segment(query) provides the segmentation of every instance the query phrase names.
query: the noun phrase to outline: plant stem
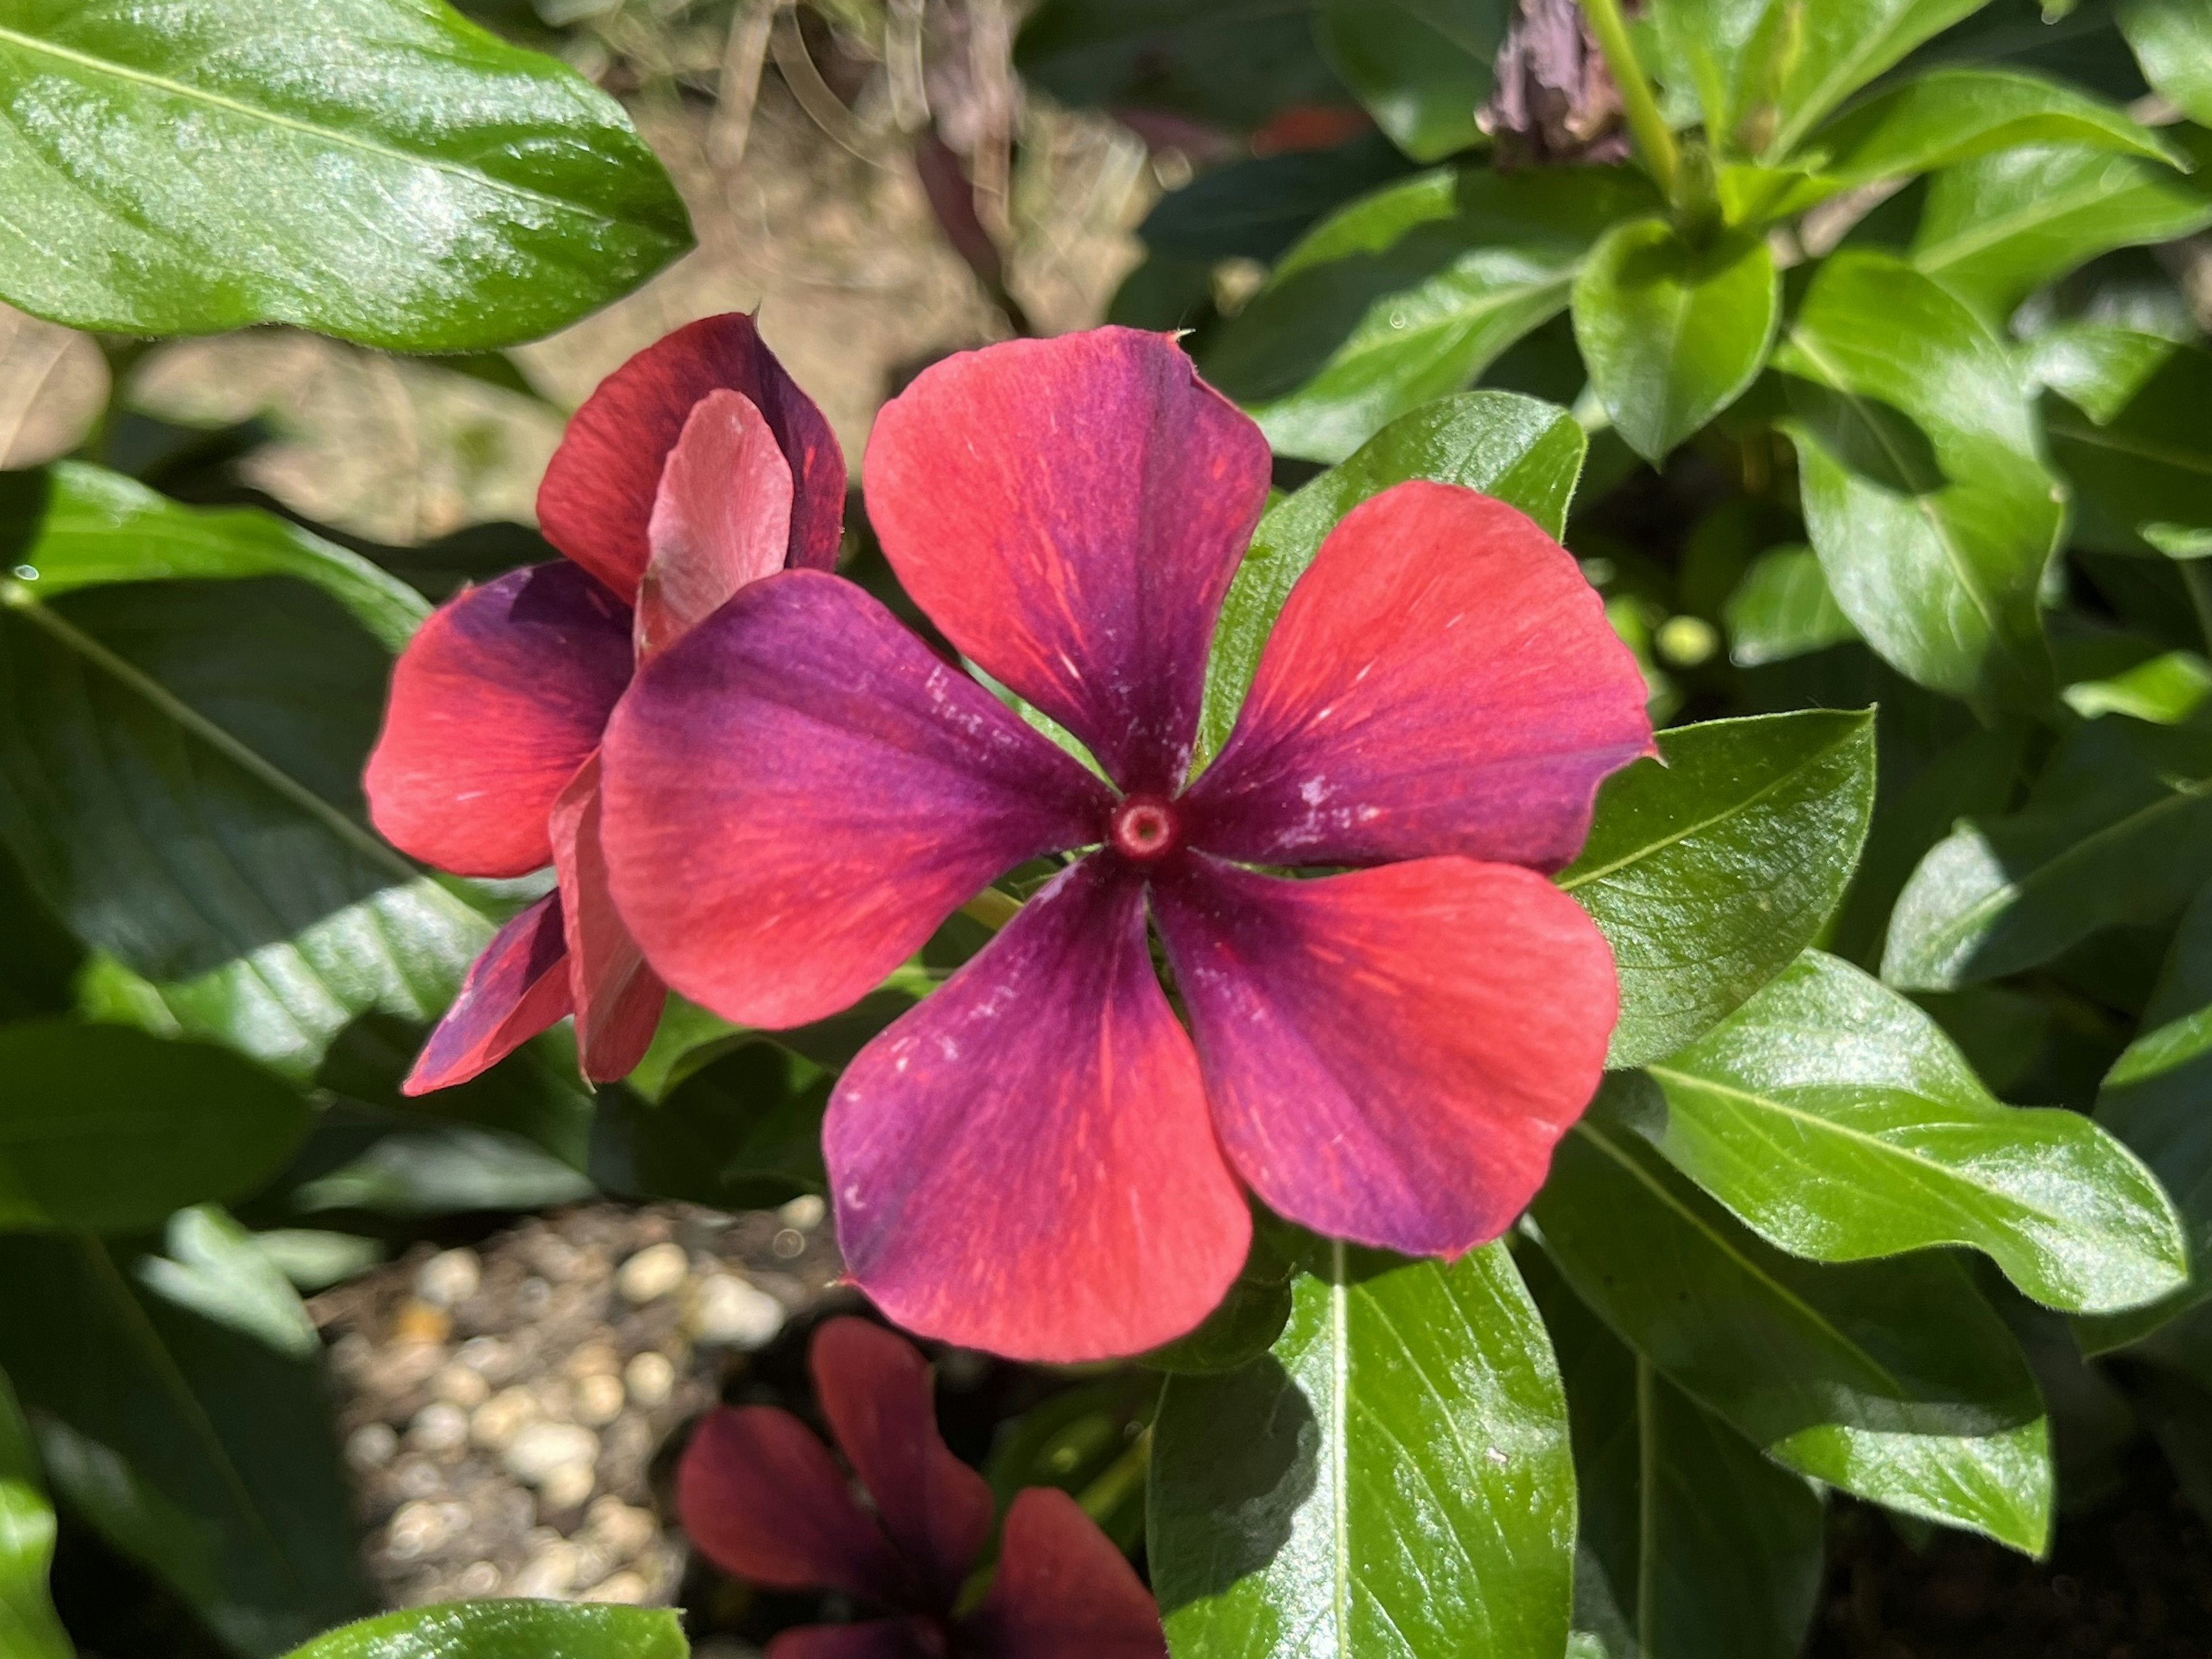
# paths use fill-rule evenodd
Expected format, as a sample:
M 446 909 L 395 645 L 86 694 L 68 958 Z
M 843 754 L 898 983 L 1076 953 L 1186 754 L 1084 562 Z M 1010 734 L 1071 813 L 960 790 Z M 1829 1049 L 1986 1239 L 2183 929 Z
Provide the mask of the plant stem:
M 988 887 L 961 908 L 960 913 L 995 932 L 1000 929 L 1018 914 L 1023 905 L 1021 901 L 994 886 Z
M 1620 94 L 1632 141 L 1642 165 L 1672 202 L 1680 167 L 1676 142 L 1660 110 L 1651 86 L 1635 52 L 1619 0 L 1582 0 L 1583 10 Z
M 1076 1496 L 1079 1505 L 1095 1521 L 1102 1523 L 1146 1477 L 1152 1442 L 1152 1429 L 1147 1425 L 1134 1438 L 1121 1455 Z

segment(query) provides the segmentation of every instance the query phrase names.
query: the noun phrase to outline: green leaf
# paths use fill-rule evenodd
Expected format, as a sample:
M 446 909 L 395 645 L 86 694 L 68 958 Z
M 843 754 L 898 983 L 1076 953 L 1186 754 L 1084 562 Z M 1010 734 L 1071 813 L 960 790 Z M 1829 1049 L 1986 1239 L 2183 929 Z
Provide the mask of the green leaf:
M 282 321 L 394 349 L 458 350 L 493 347 L 547 334 L 633 288 L 690 245 L 686 214 L 672 183 L 614 101 L 555 60 L 508 46 L 434 0 L 325 0 L 272 10 L 247 0 L 180 0 L 157 11 L 67 0 L 0 0 L 0 191 L 14 210 L 0 231 L 0 292 L 19 307 L 77 327 L 134 333 L 204 333 Z
M 1025 79 L 1063 103 L 1091 107 L 1164 107 L 1231 129 L 1259 127 L 1284 107 L 1301 104 L 1342 104 L 1344 92 L 1315 45 L 1311 0 L 1048 0 L 1028 16 L 1018 41 L 1016 64 Z
M 253 515 L 197 515 L 164 507 L 98 475 L 63 475 L 33 550 L 38 581 L 0 580 L 0 835 L 40 896 L 82 939 L 116 959 L 106 974 L 112 994 L 131 977 L 141 1024 L 216 1039 L 305 1080 L 339 1029 L 370 1009 L 425 1024 L 444 1008 L 493 924 L 470 890 L 425 877 L 368 830 L 359 783 L 390 670 L 386 647 L 421 603 L 344 556 Z M 157 582 L 113 579 L 173 568 L 230 580 Z M 108 507 L 86 502 L 94 489 L 108 490 Z
M 1916 174 L 1994 151 L 2030 143 L 2067 143 L 2141 156 L 2170 165 L 2187 166 L 2187 155 L 2118 109 L 2040 76 L 1987 67 L 1931 70 L 1876 94 L 1826 125 L 1808 140 L 1803 158 L 1840 188 Z
M 2036 289 L 2111 249 L 2176 240 L 2212 224 L 2212 190 L 2202 171 L 2194 176 L 2102 149 L 2069 143 L 2023 147 L 1952 167 L 1934 176 L 1908 252 L 1912 264 L 1972 304 L 1986 319 L 2001 323 Z
M 322 1349 L 315 1327 L 290 1281 L 256 1246 L 254 1237 L 217 1206 L 207 1205 L 179 1211 L 165 1229 L 166 1255 L 142 1257 L 135 1267 L 138 1282 L 167 1302 L 250 1338 L 275 1352 L 306 1361 L 316 1358 Z
M 0 1238 L 0 1277 L 10 1288 L 0 1320 L 0 1362 L 17 1385 L 56 1493 L 118 1550 L 144 1564 L 187 1600 L 228 1647 L 250 1659 L 280 1653 L 322 1629 L 365 1611 L 347 1491 L 339 1475 L 323 1389 L 313 1367 L 131 1285 L 120 1262 L 89 1239 Z
M 1968 820 L 1928 854 L 1902 892 L 1892 918 L 1882 965 L 1882 978 L 1902 988 L 1938 990 L 1997 977 L 2046 962 L 2102 927 L 2154 923 L 2179 910 L 2212 873 L 2212 732 L 2192 727 L 2160 727 L 2112 714 L 2081 726 L 2061 744 L 2021 811 L 2007 817 Z
M 2139 1316 L 2082 1323 L 2086 1346 L 2092 1352 L 2121 1346 L 2212 1296 L 2212 1114 L 2205 1109 L 2212 1095 L 2212 886 L 2199 893 L 2185 914 L 2136 1036 L 2107 1073 L 2097 1100 L 2095 1120 L 2142 1156 L 2181 1210 L 2194 1271 L 2187 1289 Z
M 1433 162 L 1482 142 L 1474 113 L 1490 96 L 1494 82 L 1493 66 L 1511 9 L 1504 0 L 1320 0 L 1316 25 L 1322 49 L 1338 74 L 1395 143 L 1415 161 Z
M 1648 182 L 1627 167 L 1529 171 L 1506 175 L 1471 168 L 1430 172 L 1371 195 L 1327 219 L 1286 254 L 1265 287 L 1217 336 L 1200 358 L 1206 376 L 1249 408 L 1278 452 L 1332 462 L 1342 459 L 1390 421 L 1430 399 L 1462 389 L 1508 346 L 1565 307 L 1576 270 L 1590 246 L 1613 222 L 1656 205 Z
M 1858 638 L 1857 632 L 1834 600 L 1815 554 L 1805 546 L 1770 549 L 1754 560 L 1726 603 L 1725 614 L 1731 660 L 1743 668 L 1787 659 Z
M 676 1610 L 538 1601 L 499 1601 L 453 1603 L 412 1608 L 343 1626 L 295 1650 L 287 1659 L 685 1659 L 690 1650 Z
M 1559 1145 L 1550 1180 L 1530 1211 L 1546 1249 L 1581 1299 L 1677 1386 L 1789 1468 L 1911 1515 L 1984 1532 L 2017 1548 L 2039 1553 L 2048 1541 L 2053 1494 L 2046 1424 L 2033 1376 L 2014 1340 L 1954 1260 L 1932 1254 L 1841 1265 L 1805 1263 L 1757 1239 L 1626 1130 L 1587 1118 Z
M 2119 25 L 2144 75 L 2154 88 L 2200 125 L 2212 125 L 2212 15 L 2199 0 L 2119 0 Z
M 166 1042 L 124 1028 L 39 1019 L 0 1025 L 0 1231 L 124 1231 L 155 1226 L 173 1212 L 198 1201 L 242 1197 L 274 1174 L 306 1133 L 312 1115 L 304 1098 L 278 1079 L 223 1050 L 196 1043 Z
M 2147 721 L 2173 726 L 2189 719 L 2212 696 L 2212 664 L 2195 652 L 2174 651 L 2160 654 L 2112 677 L 2074 682 L 2063 688 L 2061 696 L 2067 706 L 2087 720 L 2116 713 Z
M 2109 323 L 2072 321 L 2053 324 L 2025 342 L 2020 350 L 2022 375 L 2031 386 L 2051 389 L 2096 423 L 2108 423 L 2123 412 L 2148 382 L 2173 356 L 2180 343 L 2169 336 Z
M 1845 251 L 1823 263 L 1775 361 L 1788 379 L 1806 522 L 1837 602 L 1875 650 L 1903 673 L 1929 688 L 1977 702 L 2034 702 L 2047 690 L 2051 673 L 2038 605 L 2039 586 L 2063 522 L 2063 489 L 2041 463 L 2034 420 L 2005 347 L 1971 309 L 1934 281 L 1887 255 Z
M 1648 1067 L 1649 1083 L 1626 1079 L 1610 1092 L 1611 1111 L 1770 1243 L 1814 1261 L 1852 1261 L 1951 1243 L 1982 1249 L 2031 1297 L 2069 1312 L 2100 1312 L 2149 1303 L 2171 1292 L 2188 1274 L 2179 1222 L 2152 1175 L 2113 1138 L 2075 1111 L 2006 1107 L 1992 1097 L 1936 1023 L 1914 1004 L 1838 959 L 1810 951 L 1713 1032 Z
M 12 1659 L 73 1659 L 75 1651 L 52 1607 L 46 1583 L 57 1531 L 54 1514 L 46 1494 L 36 1450 L 6 1375 L 0 1372 L 0 1651 Z
M 1563 536 L 1567 509 L 1587 447 L 1583 431 L 1565 410 L 1508 392 L 1478 392 L 1437 400 L 1392 422 L 1340 465 L 1320 475 L 1271 508 L 1261 520 L 1224 603 L 1209 660 L 1199 753 L 1208 757 L 1225 744 L 1278 615 L 1330 530 L 1358 504 L 1395 483 L 1418 478 L 1462 485 L 1504 500 L 1527 514 L 1555 538 Z
M 1607 780 L 1583 853 L 1558 879 L 1592 915 L 1610 942 L 1620 972 L 1622 1010 L 1607 1063 L 1632 1067 L 1668 1053 L 1714 1026 L 1795 959 L 1816 934 L 1841 897 L 1867 831 L 1875 792 L 1875 728 L 1871 712 L 1810 711 L 1696 725 L 1660 733 L 1661 762 L 1642 761 Z
M 1780 1659 L 1800 1651 L 1815 1606 L 1823 1569 L 1823 1501 L 1811 1483 L 1778 1467 L 1719 1419 L 1704 1410 L 1608 1332 L 1571 1293 L 1545 1256 L 1531 1250 L 1519 1263 L 1543 1314 L 1566 1387 L 1580 1504 L 1574 1623 L 1595 1644 L 1593 1659 Z
M 820 1146 L 821 1124 L 833 1079 L 764 1038 L 746 1041 L 690 1074 L 659 1103 L 649 1103 L 627 1090 L 602 1091 L 592 1130 L 590 1170 L 602 1187 L 642 1196 L 686 1200 L 730 1211 L 774 1206 L 803 1193 L 827 1192 Z
M 1207 270 L 1224 257 L 1275 260 L 1321 216 L 1413 170 L 1402 155 L 1382 137 L 1370 134 L 1328 149 L 1291 151 L 1234 161 L 1200 174 L 1192 183 L 1161 196 L 1137 231 L 1152 254 L 1187 259 Z
M 1199 1327 L 1180 1339 L 1139 1357 L 1139 1363 L 1152 1370 L 1174 1374 L 1210 1375 L 1237 1370 L 1274 1346 L 1292 1315 L 1294 1267 L 1271 1242 L 1266 1231 L 1255 1229 L 1247 1262 L 1219 1305 Z
M 1626 442 L 1654 465 L 1739 397 L 1756 376 L 1773 342 L 1780 312 L 1780 283 L 1764 237 L 1724 232 L 1700 248 L 1685 244 L 1665 218 L 1652 217 L 1617 225 L 1598 241 L 1574 282 L 1572 298 L 1574 331 L 1596 392 Z
M 2182 559 L 2212 556 L 2212 437 L 2203 416 L 2212 396 L 2212 354 L 2196 345 L 2148 344 L 2155 337 L 2136 336 L 2143 343 L 2100 380 L 2083 379 L 2057 388 L 2070 404 L 2084 398 L 2106 410 L 2102 418 L 2047 398 L 2045 416 L 2055 461 L 2078 488 L 2083 509 L 2074 538 L 2077 545 L 2110 553 L 2155 551 Z
M 1570 1614 L 1575 1500 L 1565 1402 L 1540 1321 L 1503 1245 L 1492 1244 L 1455 1262 L 1403 1261 L 1325 1242 L 1295 1284 L 1291 1320 L 1270 1354 L 1227 1376 L 1170 1377 L 1156 1421 L 1147 1553 L 1172 1652 L 1220 1659 L 1356 1654 L 1371 1659 L 1442 1659 L 1467 1653 L 1559 1654 L 1566 1641 Z
M 1774 101 L 1777 115 L 1759 159 L 1771 163 L 1791 155 L 1826 115 L 1923 41 L 1985 5 L 1988 0 L 1818 0 L 1818 3 L 1771 6 L 1770 10 L 1788 15 L 1787 43 L 1780 55 L 1783 66 Z

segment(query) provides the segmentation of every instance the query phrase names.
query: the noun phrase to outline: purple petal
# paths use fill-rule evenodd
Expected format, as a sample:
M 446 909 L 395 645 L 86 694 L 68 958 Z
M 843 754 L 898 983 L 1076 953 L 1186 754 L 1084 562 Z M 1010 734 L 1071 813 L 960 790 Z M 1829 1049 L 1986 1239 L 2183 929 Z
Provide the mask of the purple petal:
M 556 891 L 537 901 L 501 927 L 470 969 L 461 989 L 434 1030 L 401 1090 L 405 1095 L 419 1095 L 465 1082 L 572 1012 L 561 897 Z
M 1127 1560 L 1070 1495 L 1056 1489 L 1034 1486 L 1018 1492 L 1009 1510 L 996 1579 L 986 1603 L 963 1626 L 964 1649 L 983 1659 L 1167 1659 L 1158 1608 Z

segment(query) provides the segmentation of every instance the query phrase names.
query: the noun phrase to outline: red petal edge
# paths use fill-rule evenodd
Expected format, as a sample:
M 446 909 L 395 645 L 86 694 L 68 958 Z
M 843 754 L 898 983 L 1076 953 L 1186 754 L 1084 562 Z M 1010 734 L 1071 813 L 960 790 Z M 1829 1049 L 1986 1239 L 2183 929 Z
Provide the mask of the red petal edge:
M 415 1096 L 465 1083 L 571 1012 L 562 905 L 557 891 L 538 900 L 503 926 L 471 967 L 460 991 L 434 1031 L 402 1088 L 403 1094 Z
M 655 654 L 714 611 L 744 585 L 784 567 L 793 497 L 790 468 L 759 410 L 739 393 L 720 389 L 696 405 L 664 469 L 649 526 L 651 556 L 638 590 L 635 639 L 640 659 Z
M 1166 1646 L 1158 1607 L 1127 1560 L 1070 1495 L 1054 1488 L 1031 1487 L 1018 1493 L 1008 1512 L 997 1577 L 985 1605 L 964 1625 L 969 1650 L 992 1659 L 1166 1659 Z
M 593 1082 L 615 1081 L 635 1068 L 651 1043 L 665 1005 L 665 991 L 616 909 L 608 885 L 606 864 L 599 833 L 601 816 L 601 759 L 596 752 L 579 770 L 550 815 L 552 848 L 562 903 L 580 1068 Z

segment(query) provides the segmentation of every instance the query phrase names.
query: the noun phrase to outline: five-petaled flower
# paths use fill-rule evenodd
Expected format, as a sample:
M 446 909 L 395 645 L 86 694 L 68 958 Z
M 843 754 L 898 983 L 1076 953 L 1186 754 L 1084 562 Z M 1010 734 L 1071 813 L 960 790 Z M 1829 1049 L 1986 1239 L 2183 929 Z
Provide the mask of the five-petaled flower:
M 864 1508 L 826 1447 L 797 1417 L 773 1407 L 719 1408 L 700 1422 L 680 1461 L 676 1487 L 683 1523 L 702 1553 L 729 1572 L 769 1588 L 837 1589 L 886 1614 L 855 1625 L 788 1630 L 769 1644 L 769 1659 L 1166 1659 L 1161 1626 L 1152 1599 L 1121 1555 L 1069 1495 L 1053 1488 L 1024 1489 L 1009 1507 L 991 1592 L 972 1611 L 960 1607 L 963 1585 L 991 1532 L 994 1504 L 988 1484 L 947 1449 L 934 1420 L 929 1368 L 912 1345 L 865 1320 L 832 1319 L 816 1332 L 810 1355 L 821 1411 L 872 1507 Z
M 397 663 L 386 722 L 365 775 L 373 822 L 399 848 L 462 876 L 514 877 L 553 864 L 558 886 L 504 927 L 477 960 L 404 1085 L 412 1094 L 463 1082 L 573 1011 L 583 1073 L 599 1081 L 627 1074 L 649 1045 L 666 998 L 609 898 L 600 838 L 600 734 L 639 664 L 660 652 L 748 581 L 789 565 L 828 569 L 837 555 L 844 505 L 845 465 L 826 422 L 760 340 L 750 317 L 732 314 L 694 323 L 637 355 L 606 380 L 574 416 L 541 485 L 538 509 L 545 535 L 568 561 L 529 567 L 463 592 L 430 617 Z
M 1455 1255 L 1501 1233 L 1541 1182 L 1553 1146 L 1595 1092 L 1618 1004 L 1610 951 L 1586 914 L 1546 878 L 1578 851 L 1602 777 L 1653 748 L 1642 678 L 1571 556 L 1522 514 L 1472 489 L 1413 482 L 1358 506 L 1329 536 L 1283 607 L 1231 738 L 1194 780 L 1188 776 L 1215 620 L 1269 487 L 1267 444 L 1165 337 L 1109 329 L 992 347 L 935 365 L 881 412 L 865 461 L 870 518 L 905 589 L 957 650 L 1087 744 L 1102 780 L 841 578 L 799 570 L 757 581 L 643 672 L 607 729 L 605 836 L 617 902 L 655 968 L 679 991 L 738 1022 L 775 1029 L 821 1018 L 866 993 L 990 880 L 1027 860 L 1085 848 L 975 957 L 857 1055 L 834 1093 L 824 1137 L 840 1241 L 852 1276 L 896 1322 L 931 1336 L 1023 1357 L 1067 1361 L 1145 1350 L 1189 1329 L 1215 1305 L 1246 1258 L 1251 1218 L 1239 1179 L 1279 1214 L 1324 1234 L 1415 1255 Z M 1148 908 L 1189 1024 L 1179 1024 L 1149 953 Z

